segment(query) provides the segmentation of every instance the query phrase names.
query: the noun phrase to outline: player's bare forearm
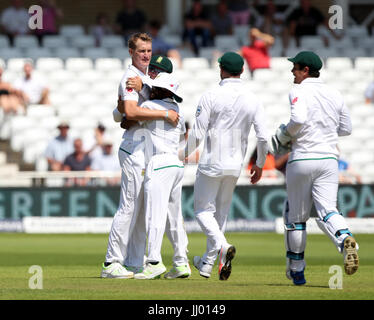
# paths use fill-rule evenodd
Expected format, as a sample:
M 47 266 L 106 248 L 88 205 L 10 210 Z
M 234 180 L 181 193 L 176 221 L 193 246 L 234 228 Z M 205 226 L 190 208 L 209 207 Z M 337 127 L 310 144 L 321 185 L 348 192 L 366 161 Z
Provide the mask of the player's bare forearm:
M 259 168 L 257 165 L 253 165 L 253 166 L 250 172 L 251 173 L 251 177 L 250 180 L 252 184 L 255 184 L 261 179 L 262 175 L 262 168 Z
M 152 110 L 145 108 L 138 107 L 136 101 L 125 101 L 124 107 L 124 112 L 128 120 L 144 121 L 151 120 L 163 120 L 167 121 L 173 125 L 177 126 L 179 119 L 179 114 L 172 110 L 165 111 L 163 110 Z

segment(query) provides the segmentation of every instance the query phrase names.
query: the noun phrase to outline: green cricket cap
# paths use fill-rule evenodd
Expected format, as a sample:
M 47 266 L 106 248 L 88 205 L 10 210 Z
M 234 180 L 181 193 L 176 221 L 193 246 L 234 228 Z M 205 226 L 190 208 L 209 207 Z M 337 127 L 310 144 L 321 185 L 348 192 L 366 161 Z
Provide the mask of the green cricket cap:
M 150 66 L 152 66 L 159 69 L 164 71 L 168 73 L 172 73 L 173 71 L 173 66 L 171 61 L 166 57 L 159 55 L 153 55 L 150 62 Z
M 242 57 L 238 54 L 234 52 L 227 52 L 221 56 L 218 60 L 218 62 L 223 69 L 228 72 L 234 74 L 241 73 L 244 63 L 244 61 Z
M 321 69 L 323 64 L 322 61 L 318 55 L 311 51 L 301 51 L 293 58 L 288 58 L 288 60 L 296 64 L 301 64 L 309 67 L 311 69 L 309 70 L 317 71 Z

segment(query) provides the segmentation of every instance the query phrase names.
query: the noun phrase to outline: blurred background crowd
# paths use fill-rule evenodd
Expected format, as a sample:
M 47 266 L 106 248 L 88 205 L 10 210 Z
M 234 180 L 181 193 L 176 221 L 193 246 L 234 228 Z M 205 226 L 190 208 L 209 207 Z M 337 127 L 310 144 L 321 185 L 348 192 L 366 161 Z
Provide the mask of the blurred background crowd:
M 117 153 L 122 131 L 111 119 L 111 112 L 116 105 L 118 84 L 125 69 L 131 60 L 127 48 L 127 39 L 132 33 L 140 31 L 149 33 L 153 40 L 153 53 L 168 56 L 173 62 L 175 73 L 181 83 L 181 89 L 185 97 L 182 109 L 191 125 L 199 96 L 208 88 L 219 81 L 216 59 L 225 51 L 235 51 L 241 54 L 246 62 L 243 80 L 248 82 L 248 87 L 260 96 L 269 115 L 268 124 L 270 134 L 274 131 L 275 122 L 287 121 L 289 111 L 287 95 L 292 85 L 291 66 L 285 57 L 293 56 L 301 50 L 313 50 L 324 59 L 325 65 L 321 76 L 327 82 L 332 83 L 342 91 L 352 112 L 354 124 L 354 135 L 341 144 L 341 181 L 345 183 L 374 182 L 374 158 L 371 123 L 374 119 L 374 35 L 374 3 L 356 0 L 327 1 L 309 0 L 292 1 L 272 0 L 181 0 L 147 1 L 125 0 L 97 1 L 65 1 L 45 0 L 30 2 L 19 0 L 3 0 L 0 5 L 0 175 L 18 171 L 119 171 Z M 344 29 L 330 29 L 328 7 L 335 4 L 344 8 Z M 268 175 L 269 181 L 283 183 L 282 165 L 269 154 Z M 30 4 L 38 4 L 43 10 L 43 29 L 29 29 L 29 22 L 33 12 L 29 12 Z M 89 179 L 64 180 L 65 184 L 88 185 Z M 253 161 L 252 150 L 248 150 L 246 173 Z M 193 177 L 197 166 L 191 165 L 191 169 L 186 168 L 186 175 Z M 118 184 L 118 178 L 107 178 L 107 184 Z M 247 176 L 243 173 L 242 183 L 247 183 Z M 254 149 L 254 138 L 249 146 Z

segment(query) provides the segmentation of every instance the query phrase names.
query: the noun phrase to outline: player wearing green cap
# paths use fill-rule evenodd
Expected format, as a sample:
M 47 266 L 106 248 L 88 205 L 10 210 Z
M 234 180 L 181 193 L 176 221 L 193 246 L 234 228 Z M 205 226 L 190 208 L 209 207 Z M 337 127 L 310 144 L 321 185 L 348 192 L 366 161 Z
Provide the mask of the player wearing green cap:
M 207 247 L 203 257 L 195 256 L 193 262 L 201 276 L 209 278 L 218 253 L 219 257 L 218 275 L 220 280 L 227 280 L 231 273 L 231 262 L 235 255 L 236 250 L 234 246 L 228 243 L 224 235 L 225 227 L 230 208 L 233 193 L 242 168 L 243 160 L 247 150 L 248 136 L 252 124 L 256 132 L 258 157 L 256 162 L 251 171 L 251 183 L 257 183 L 260 179 L 268 150 L 267 145 L 267 137 L 264 112 L 263 108 L 256 96 L 246 87 L 240 77 L 243 71 L 244 59 L 235 52 L 226 52 L 219 60 L 221 81 L 219 85 L 203 94 L 197 107 L 195 123 L 189 135 L 186 147 L 180 154 L 180 158 L 187 158 L 204 138 L 204 149 L 199 162 L 194 189 L 194 211 L 197 221 L 207 237 Z
M 132 121 L 132 125 L 127 127 L 123 135 L 123 140 L 119 149 L 119 157 L 121 168 L 121 186 L 119 206 L 115 214 L 109 236 L 106 256 L 102 268 L 101 277 L 108 278 L 132 278 L 134 274 L 142 270 L 146 245 L 146 227 L 143 206 L 143 187 L 145 167 L 144 148 L 141 138 L 142 129 L 138 121 L 151 120 L 162 120 L 167 121 L 176 126 L 179 120 L 179 114 L 173 110 L 152 110 L 139 107 L 141 103 L 149 98 L 150 90 L 146 85 L 140 93 L 126 85 L 127 80 L 137 76 L 143 79 L 147 79 L 147 70 L 151 60 L 152 46 L 152 40 L 146 33 L 134 33 L 128 41 L 129 52 L 132 58 L 132 63 L 128 68 L 119 86 L 119 96 L 118 105 L 113 112 L 115 122 L 122 122 L 124 117 L 128 120 Z M 161 66 L 167 66 L 167 64 L 155 61 Z
M 306 283 L 304 272 L 305 266 L 304 253 L 306 245 L 306 223 L 309 218 L 313 202 L 319 217 L 315 220 L 319 227 L 329 236 L 336 246 L 339 252 L 343 253 L 345 272 L 350 275 L 357 271 L 359 263 L 357 252 L 358 246 L 344 218 L 337 208 L 338 174 L 338 160 L 339 154 L 337 146 L 339 136 L 351 135 L 352 127 L 349 113 L 342 96 L 338 91 L 326 85 L 319 77 L 319 72 L 323 64 L 318 55 L 310 51 L 302 51 L 293 58 L 287 59 L 293 63 L 292 71 L 296 86 L 289 92 L 289 99 L 291 106 L 291 117 L 287 125 L 282 124 L 272 138 L 272 143 L 275 154 L 286 147 L 292 147 L 287 166 L 286 181 L 288 199 L 284 213 L 286 255 L 287 259 L 286 276 L 297 285 L 302 285 Z

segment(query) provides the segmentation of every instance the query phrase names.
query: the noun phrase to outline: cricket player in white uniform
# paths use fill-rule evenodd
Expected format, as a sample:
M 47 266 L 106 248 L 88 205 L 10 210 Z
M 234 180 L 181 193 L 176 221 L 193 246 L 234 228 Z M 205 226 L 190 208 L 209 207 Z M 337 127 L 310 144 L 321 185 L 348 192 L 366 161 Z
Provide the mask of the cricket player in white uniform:
M 339 252 L 343 253 L 345 272 L 352 275 L 358 268 L 359 262 L 356 243 L 343 216 L 338 212 L 337 205 L 338 179 L 338 159 L 339 153 L 337 147 L 338 137 L 350 135 L 352 128 L 349 112 L 340 93 L 336 90 L 326 85 L 319 78 L 319 71 L 322 67 L 322 61 L 316 54 L 310 51 L 303 51 L 288 60 L 294 63 L 292 71 L 296 86 L 290 91 L 289 96 L 291 107 L 291 116 L 288 124 L 280 126 L 272 139 L 273 150 L 276 152 L 288 145 L 292 148 L 287 165 L 286 178 L 288 201 L 284 212 L 285 232 L 285 241 L 287 262 L 286 275 L 296 285 L 302 285 L 306 283 L 304 275 L 305 264 L 304 255 L 306 244 L 306 223 L 309 218 L 313 202 L 318 215 L 317 224 L 333 241 Z
M 182 102 L 182 98 L 177 95 L 178 83 L 172 75 L 164 72 L 159 74 L 152 83 L 152 89 L 150 100 L 144 102 L 141 106 L 152 110 L 173 110 L 180 114 L 178 126 L 174 127 L 163 121 L 146 121 L 143 125 L 145 132 L 145 152 L 146 172 L 144 184 L 145 206 L 148 240 L 148 255 L 144 272 L 135 274 L 135 279 L 152 279 L 157 278 L 166 271 L 161 255 L 161 247 L 167 221 L 171 227 L 170 233 L 174 234 L 171 239 L 174 250 L 173 267 L 164 277 L 169 279 L 190 277 L 191 271 L 188 263 L 187 252 L 187 236 L 184 228 L 181 203 L 182 185 L 184 166 L 178 157 L 178 151 L 180 140 L 184 138 L 185 128 L 184 120 L 180 112 L 177 102 Z
M 115 215 L 109 236 L 108 245 L 105 261 L 102 267 L 101 277 L 108 278 L 133 278 L 133 272 L 126 269 L 125 265 L 136 272 L 143 267 L 146 245 L 146 232 L 143 205 L 143 184 L 145 168 L 144 151 L 144 143 L 142 143 L 142 128 L 137 121 L 152 120 L 165 120 L 176 126 L 180 116 L 172 110 L 168 112 L 161 110 L 152 110 L 139 107 L 140 104 L 148 98 L 149 90 L 145 85 L 142 92 L 138 93 L 133 89 L 125 87 L 128 78 L 138 76 L 145 79 L 152 52 L 152 39 L 145 33 L 136 33 L 130 37 L 128 44 L 132 62 L 121 81 L 119 88 L 120 101 L 117 107 L 113 112 L 115 122 L 121 122 L 125 114 L 127 122 L 132 122 L 132 126 L 125 130 L 119 150 L 119 159 L 122 170 L 121 179 L 121 189 L 119 206 Z
M 249 91 L 240 78 L 243 68 L 244 62 L 241 56 L 233 52 L 227 52 L 219 60 L 221 81 L 218 86 L 208 91 L 201 97 L 197 109 L 195 122 L 188 139 L 186 147 L 182 156 L 188 157 L 204 137 L 204 148 L 198 166 L 194 188 L 194 210 L 196 218 L 207 238 L 207 248 L 205 253 L 202 257 L 194 256 L 194 266 L 198 269 L 201 276 L 209 278 L 218 253 L 219 253 L 219 268 L 218 272 L 220 280 L 227 280 L 231 273 L 231 260 L 235 257 L 236 248 L 227 242 L 224 233 L 226 223 L 232 199 L 232 195 L 241 171 L 244 157 L 247 151 L 248 137 L 252 124 L 256 132 L 258 157 L 256 162 L 251 171 L 251 183 L 257 183 L 262 175 L 262 170 L 268 150 L 266 126 L 263 107 L 254 94 Z

